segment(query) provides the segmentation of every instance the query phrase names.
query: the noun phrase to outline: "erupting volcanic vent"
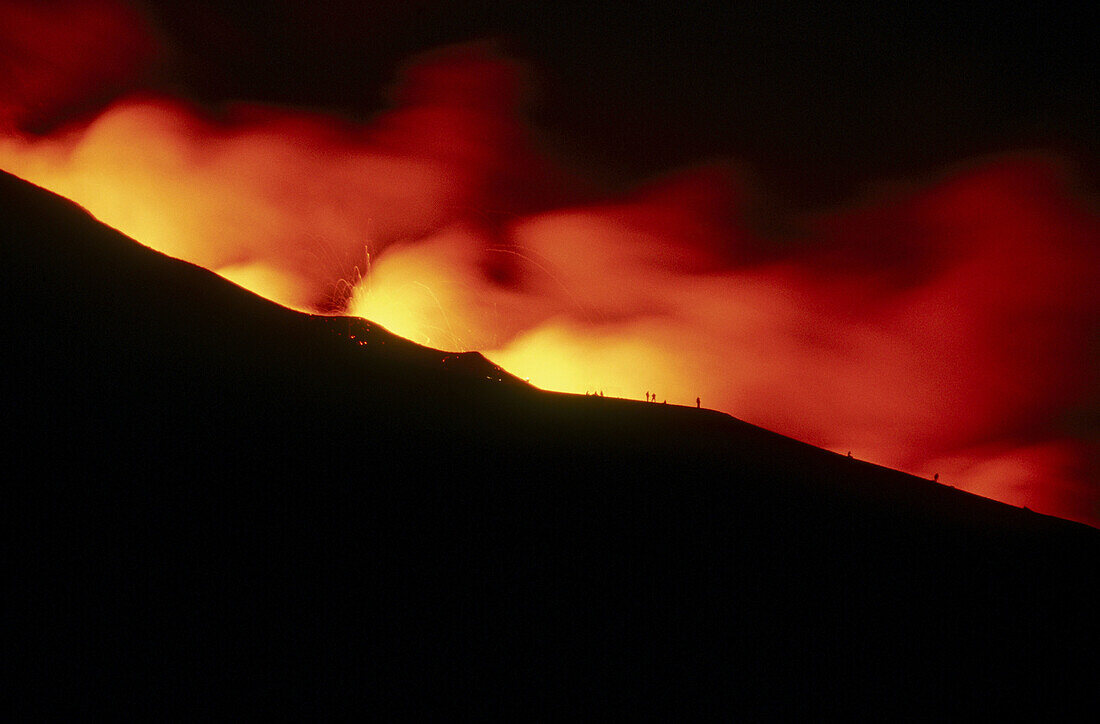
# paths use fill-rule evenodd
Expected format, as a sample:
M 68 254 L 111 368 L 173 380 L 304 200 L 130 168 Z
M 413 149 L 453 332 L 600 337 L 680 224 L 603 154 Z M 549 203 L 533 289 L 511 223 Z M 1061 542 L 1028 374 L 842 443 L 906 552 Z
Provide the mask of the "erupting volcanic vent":
M 545 152 L 524 117 L 525 71 L 521 64 L 475 44 L 432 53 L 406 65 L 387 110 L 365 121 L 257 105 L 233 104 L 215 112 L 163 93 L 132 92 L 74 123 L 60 122 L 135 81 L 142 69 L 167 52 L 133 12 L 117 3 L 66 2 L 48 5 L 3 3 L 1 73 L 17 82 L 0 91 L 0 167 L 76 201 L 105 223 L 160 251 L 198 264 L 292 309 L 359 314 L 417 342 L 449 350 L 474 350 L 542 388 L 690 404 L 701 403 L 820 446 L 930 477 L 985 496 L 1093 524 L 1100 523 L 1096 475 L 1095 286 L 1100 226 L 1065 162 L 1043 155 L 1000 156 L 950 168 L 935 178 L 837 210 L 792 214 L 781 237 L 749 223 L 749 210 L 760 201 L 732 165 L 722 162 L 676 170 L 611 194 Z M 79 31 L 86 17 L 97 18 L 95 34 Z

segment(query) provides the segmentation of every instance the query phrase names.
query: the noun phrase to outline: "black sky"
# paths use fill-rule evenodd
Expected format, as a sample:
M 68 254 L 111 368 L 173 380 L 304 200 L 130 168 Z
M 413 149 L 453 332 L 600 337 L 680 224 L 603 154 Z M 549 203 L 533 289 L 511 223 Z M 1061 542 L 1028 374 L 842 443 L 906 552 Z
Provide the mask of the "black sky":
M 947 165 L 985 154 L 1014 150 L 1050 151 L 1070 158 L 1091 175 L 1097 148 L 1092 32 L 1086 11 L 1061 4 L 863 3 L 731 2 L 616 4 L 585 2 L 523 3 L 410 0 L 301 2 L 282 0 L 246 5 L 228 0 L 146 0 L 137 6 L 150 16 L 166 47 L 164 61 L 150 84 L 214 105 L 231 100 L 248 100 L 324 110 L 362 119 L 383 108 L 396 70 L 413 55 L 448 44 L 488 40 L 532 67 L 535 91 L 529 114 L 547 142 L 574 165 L 613 183 L 628 182 L 692 163 L 720 158 L 746 162 L 766 188 L 795 203 L 826 203 L 848 197 L 869 182 L 936 172 Z

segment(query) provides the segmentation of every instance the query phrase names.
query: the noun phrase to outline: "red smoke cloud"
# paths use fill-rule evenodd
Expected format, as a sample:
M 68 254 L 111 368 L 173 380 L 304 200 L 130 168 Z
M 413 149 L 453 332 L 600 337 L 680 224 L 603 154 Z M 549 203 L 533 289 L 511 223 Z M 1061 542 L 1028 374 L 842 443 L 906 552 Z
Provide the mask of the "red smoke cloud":
M 84 128 L 43 138 L 0 138 L 0 166 L 79 202 L 102 220 L 160 251 L 204 265 L 259 293 L 296 309 L 359 313 L 419 342 L 447 349 L 477 349 L 512 372 L 546 388 L 639 398 L 648 390 L 671 403 L 705 405 L 819 445 L 931 477 L 1000 500 L 1091 523 L 1100 523 L 1095 472 L 1097 392 L 1093 372 L 1097 310 L 1093 292 L 1100 226 L 1059 163 L 1038 157 L 1001 158 L 954 170 L 918 188 L 844 209 L 788 220 L 802 231 L 797 243 L 778 248 L 745 223 L 746 187 L 727 166 L 685 170 L 624 195 L 599 197 L 539 152 L 516 109 L 524 89 L 522 68 L 481 50 L 465 48 L 435 55 L 407 69 L 391 110 L 361 126 L 307 113 L 239 106 L 215 122 L 197 109 L 165 98 L 132 97 L 114 104 Z
M 132 86 L 161 52 L 161 46 L 140 14 L 122 3 L 102 0 L 0 0 L 0 129 L 33 129 L 50 126 L 65 120 L 71 113 L 82 112 Z

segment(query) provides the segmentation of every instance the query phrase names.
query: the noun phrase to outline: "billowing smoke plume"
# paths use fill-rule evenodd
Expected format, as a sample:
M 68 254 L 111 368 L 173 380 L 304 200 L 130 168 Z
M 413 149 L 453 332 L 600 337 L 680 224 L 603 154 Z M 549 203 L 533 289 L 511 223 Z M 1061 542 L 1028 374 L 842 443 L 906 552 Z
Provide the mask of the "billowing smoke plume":
M 0 140 L 0 167 L 73 199 L 104 221 L 157 250 L 201 264 L 250 289 L 296 309 L 360 314 L 418 342 L 446 349 L 475 349 L 541 387 L 691 404 L 695 401 L 806 441 L 930 477 L 991 497 L 1074 519 L 1100 524 L 1100 489 L 1096 481 L 1095 287 L 1100 226 L 1063 165 L 1041 157 L 998 158 L 954 169 L 919 187 L 840 210 L 788 219 L 797 239 L 779 246 L 746 224 L 747 186 L 727 165 L 681 170 L 624 194 L 600 196 L 540 153 L 516 108 L 524 87 L 521 67 L 479 49 L 462 48 L 433 55 L 407 68 L 392 109 L 361 125 L 322 116 L 240 105 L 215 118 L 165 97 L 132 96 L 115 103 L 85 127 L 40 138 L 10 134 Z
M 34 130 L 59 124 L 75 113 L 82 113 L 120 92 L 133 87 L 162 50 L 151 29 L 138 12 L 120 2 L 108 0 L 0 0 L 0 130 Z

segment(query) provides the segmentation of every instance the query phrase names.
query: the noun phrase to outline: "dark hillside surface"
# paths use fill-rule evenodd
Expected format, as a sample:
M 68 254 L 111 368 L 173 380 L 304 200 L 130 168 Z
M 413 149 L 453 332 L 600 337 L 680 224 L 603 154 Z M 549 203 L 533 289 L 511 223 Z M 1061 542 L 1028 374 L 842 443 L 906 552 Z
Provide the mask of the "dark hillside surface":
M 0 232 L 3 250 L 6 482 L 17 566 L 9 623 L 23 641 L 8 657 L 37 684 L 14 695 L 17 715 L 50 712 L 388 712 L 400 715 L 519 714 L 574 718 L 580 713 L 773 716 L 832 712 L 900 714 L 1029 709 L 1055 716 L 1096 704 L 1100 532 L 817 449 L 713 411 L 536 391 L 474 354 L 456 355 L 417 346 L 365 321 L 308 316 L 269 303 L 196 266 L 162 256 L 99 224 L 77 206 L 6 174 L 0 178 Z

